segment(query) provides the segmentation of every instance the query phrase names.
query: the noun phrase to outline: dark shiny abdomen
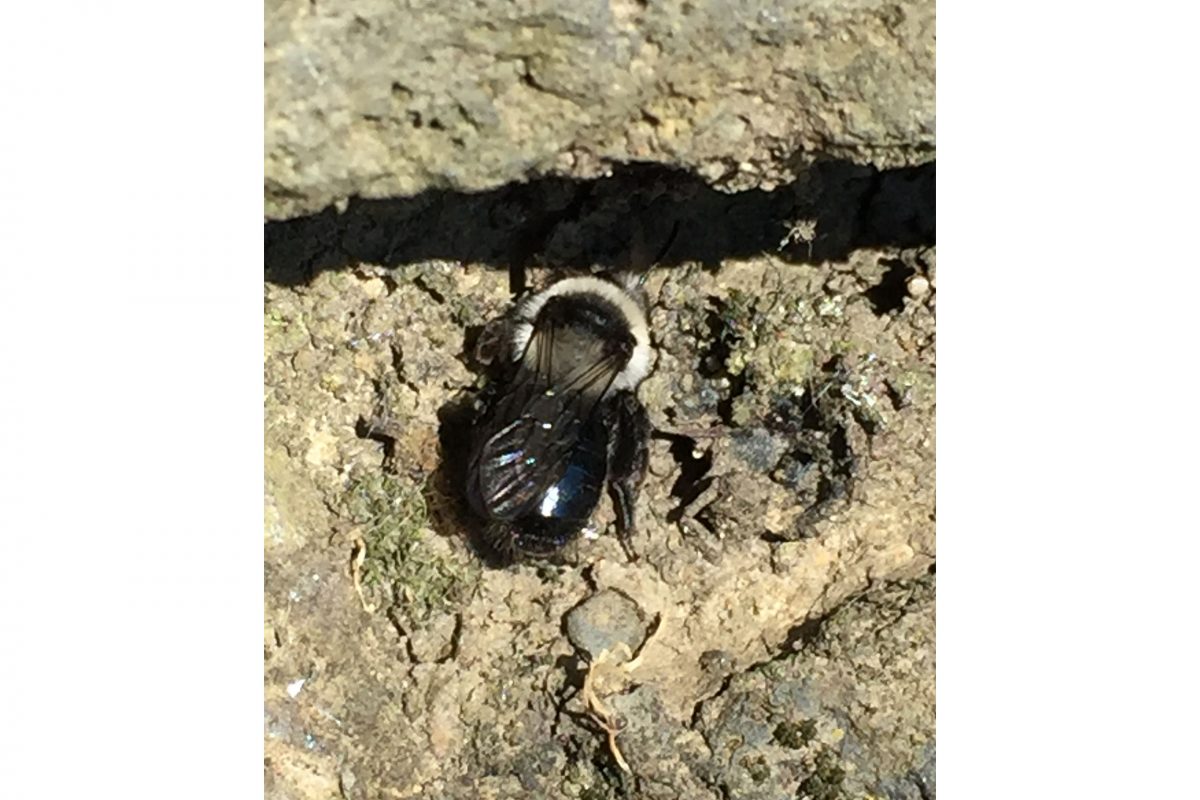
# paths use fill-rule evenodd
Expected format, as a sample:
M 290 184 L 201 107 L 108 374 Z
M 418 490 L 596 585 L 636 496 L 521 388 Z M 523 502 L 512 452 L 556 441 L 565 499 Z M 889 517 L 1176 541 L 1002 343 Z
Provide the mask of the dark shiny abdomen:
M 598 504 L 605 483 L 607 470 L 607 435 L 597 416 L 574 448 L 558 481 L 546 490 L 529 514 L 515 521 L 520 545 L 524 550 L 556 549 L 572 539 L 588 521 Z

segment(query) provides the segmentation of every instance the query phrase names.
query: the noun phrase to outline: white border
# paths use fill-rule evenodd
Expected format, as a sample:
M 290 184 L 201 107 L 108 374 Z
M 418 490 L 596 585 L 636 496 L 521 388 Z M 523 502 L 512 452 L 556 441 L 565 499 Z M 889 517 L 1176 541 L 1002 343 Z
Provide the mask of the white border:
M 263 795 L 262 524 L 263 7 L 252 3 L 117 3 L 7 6 L 0 29 L 0 242 L 0 364 L 0 718 L 0 761 L 5 797 L 251 798 Z
M 943 798 L 1163 798 L 1195 795 L 1196 564 L 1194 387 L 1197 301 L 1196 213 L 1194 13 L 1159 2 L 1128 8 L 1019 2 L 1005 4 L 939 3 L 938 126 L 938 675 L 938 790 Z
M 240 3 L 181 6 L 146 2 L 12 6 L 0 26 L 0 235 L 0 493 L 0 745 L 6 797 L 88 797 L 115 788 L 122 798 L 260 797 L 262 780 L 261 523 L 262 6 Z M 939 114 L 939 658 L 939 781 L 942 797 L 1184 797 L 1193 791 L 1197 534 L 1194 397 L 1197 301 L 1194 29 L 1184 4 L 1094 5 L 940 3 Z

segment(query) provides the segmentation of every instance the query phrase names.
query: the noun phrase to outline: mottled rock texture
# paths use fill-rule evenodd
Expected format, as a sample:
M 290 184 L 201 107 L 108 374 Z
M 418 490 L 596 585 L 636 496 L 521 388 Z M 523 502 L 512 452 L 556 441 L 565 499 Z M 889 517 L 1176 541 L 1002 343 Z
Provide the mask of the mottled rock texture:
M 716 0 L 482 0 L 468 1 L 268 0 L 266 12 L 265 559 L 264 706 L 266 797 L 275 800 L 546 797 L 552 800 L 934 798 L 934 691 L 936 300 L 933 2 Z M 643 265 L 647 253 L 657 265 L 644 273 L 656 359 L 639 393 L 657 430 L 638 506 L 637 560 L 630 560 L 613 533 L 613 510 L 603 502 L 593 521 L 599 538 L 582 537 L 555 560 L 492 566 L 474 546 L 462 505 L 461 442 L 482 378 L 473 354 L 482 330 L 522 292 L 572 272 Z
M 547 175 L 586 179 L 604 176 L 615 163 L 655 162 L 687 170 L 719 190 L 770 189 L 795 179 L 815 158 L 828 157 L 886 169 L 932 162 L 935 137 L 935 3 L 874 0 L 535 0 L 456 2 L 437 0 L 267 0 L 265 49 L 266 131 L 266 217 L 281 219 L 304 215 L 351 198 L 409 197 L 430 189 L 477 191 Z
M 773 256 L 655 269 L 646 280 L 658 357 L 639 394 L 657 427 L 678 433 L 651 441 L 650 469 L 638 503 L 637 561 L 630 561 L 614 533 L 610 504 L 597 511 L 598 538 L 577 540 L 558 563 L 533 562 L 492 569 L 479 558 L 455 509 L 455 414 L 476 390 L 470 336 L 510 304 L 508 274 L 488 266 L 445 262 L 324 269 L 304 280 L 267 281 L 265 318 L 266 536 L 265 708 L 267 797 L 277 800 L 468 798 L 832 798 L 932 796 L 933 722 L 933 587 L 926 574 L 935 561 L 936 259 L 933 250 L 858 249 L 844 262 L 793 264 Z M 632 772 L 621 770 L 583 695 L 584 677 L 622 726 L 616 740 Z M 385 415 L 401 426 L 390 445 L 378 442 L 360 420 Z M 619 640 L 638 653 L 633 661 L 600 657 Z M 917 276 L 931 287 L 918 298 L 906 292 Z M 539 267 L 529 279 L 538 286 L 556 271 Z

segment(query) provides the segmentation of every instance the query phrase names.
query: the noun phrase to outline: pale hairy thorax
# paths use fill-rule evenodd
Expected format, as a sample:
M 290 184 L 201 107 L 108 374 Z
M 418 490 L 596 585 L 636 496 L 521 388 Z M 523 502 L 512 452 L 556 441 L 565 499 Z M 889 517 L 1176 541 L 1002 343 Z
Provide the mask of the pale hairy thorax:
M 593 295 L 601 298 L 617 309 L 635 342 L 634 350 L 629 360 L 613 382 L 610 391 L 619 391 L 635 388 L 648 374 L 651 362 L 651 347 L 646 313 L 641 303 L 622 286 L 595 276 L 581 276 L 561 280 L 521 301 L 517 308 L 512 344 L 512 360 L 519 360 L 523 355 L 530 340 L 537 315 L 550 298 L 577 295 Z

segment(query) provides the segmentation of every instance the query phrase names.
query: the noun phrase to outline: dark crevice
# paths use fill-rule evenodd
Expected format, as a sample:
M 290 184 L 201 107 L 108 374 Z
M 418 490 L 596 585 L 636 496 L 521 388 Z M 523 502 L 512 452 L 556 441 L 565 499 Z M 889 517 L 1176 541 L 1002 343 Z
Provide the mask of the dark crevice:
M 696 702 L 694 706 L 690 721 L 690 726 L 694 731 L 700 723 L 704 705 L 709 702 L 719 697 L 728 690 L 734 678 L 744 672 L 734 671 L 726 675 L 722 680 L 720 687 L 710 695 Z
M 839 610 L 847 604 L 858 598 L 851 598 L 839 605 L 818 616 L 808 618 L 789 629 L 788 635 L 779 649 L 779 657 L 787 657 L 809 646 L 817 640 L 825 623 Z
M 864 292 L 876 315 L 882 316 L 902 309 L 907 296 L 907 283 L 909 278 L 916 274 L 916 269 L 897 259 L 890 259 L 883 262 L 887 268 L 879 283 Z
M 730 301 L 714 296 L 709 298 L 710 308 L 706 315 L 705 323 L 709 331 L 707 339 L 710 344 L 700 354 L 698 372 L 702 377 L 710 379 L 723 379 L 728 382 L 728 389 L 717 402 L 717 415 L 725 425 L 733 425 L 733 412 L 735 401 L 745 393 L 748 387 L 746 372 L 731 374 L 727 363 L 735 347 L 743 337 L 735 320 L 738 315 L 732 311 Z
M 407 658 L 412 664 L 420 664 L 421 660 L 416 652 L 408 626 L 408 622 L 404 617 L 399 604 L 402 600 L 397 591 L 392 604 L 387 610 L 386 615 L 404 645 Z
M 890 379 L 885 380 L 885 391 L 894 411 L 901 411 L 909 407 L 912 403 L 912 391 L 911 387 L 901 385 Z
M 457 356 L 460 362 L 469 369 L 477 374 L 483 371 L 487 365 L 480 361 L 479 350 L 480 340 L 487 328 L 484 324 L 467 325 L 464 329 L 463 345 Z
M 402 347 L 398 342 L 393 342 L 390 346 L 392 357 L 392 367 L 395 375 L 399 380 L 403 380 L 404 372 L 404 356 Z M 379 390 L 383 387 L 376 387 Z
M 555 267 L 627 267 L 635 229 L 642 228 L 647 242 L 672 241 L 660 256 L 663 267 L 693 262 L 713 266 L 728 258 L 746 258 L 768 252 L 799 264 L 842 260 L 857 247 L 915 247 L 935 244 L 934 164 L 886 171 L 843 161 L 825 161 L 812 166 L 802 180 L 769 191 L 719 192 L 693 173 L 651 164 L 618 164 L 609 176 L 590 180 L 545 177 L 480 192 L 429 189 L 409 198 L 351 199 L 341 212 L 332 207 L 308 216 L 265 224 L 265 268 L 267 281 L 282 285 L 303 284 L 322 271 L 350 268 L 365 263 L 391 267 L 437 259 L 516 269 L 535 262 Z M 815 221 L 815 234 L 807 239 L 787 240 L 797 220 Z M 269 186 L 269 191 L 284 193 L 284 188 Z
M 443 293 L 433 286 L 422 276 L 417 276 L 413 282 L 415 285 L 427 294 L 438 304 L 444 304 L 447 299 Z
M 829 432 L 829 448 L 834 467 L 845 474 L 851 473 L 853 469 L 855 456 L 850 446 L 846 427 L 842 425 L 837 425 Z
M 729 377 L 729 392 L 718 401 L 717 408 L 718 416 L 723 423 L 728 426 L 734 425 L 734 405 L 737 399 L 743 395 L 748 387 L 748 383 L 745 371 Z
M 709 297 L 710 308 L 706 313 L 705 321 L 709 334 L 706 338 L 711 344 L 700 353 L 698 372 L 703 377 L 712 379 L 728 376 L 727 363 L 734 345 L 741 339 L 726 323 L 725 314 L 725 301 L 716 297 Z
M 935 800 L 935 795 L 924 778 L 918 773 L 915 772 L 911 774 L 911 779 L 917 789 L 920 796 L 921 800 Z
M 395 444 L 395 434 L 384 426 L 379 418 L 367 419 L 359 416 L 355 424 L 355 433 L 358 438 L 371 440 L 380 443 L 383 447 L 384 464 L 390 471 L 394 471 L 396 457 Z
M 660 433 L 656 435 L 672 441 L 669 452 L 679 466 L 679 474 L 670 491 L 670 495 L 678 500 L 677 506 L 667 513 L 667 522 L 676 523 L 682 519 L 688 507 L 711 485 L 713 478 L 708 475 L 713 463 L 713 452 L 710 446 L 697 459 L 696 455 L 697 443 L 695 439 L 682 435 Z
M 454 614 L 455 623 L 451 634 L 450 647 L 446 655 L 434 661 L 440 664 L 451 663 L 457 659 L 460 651 L 463 629 L 463 615 L 459 613 Z

